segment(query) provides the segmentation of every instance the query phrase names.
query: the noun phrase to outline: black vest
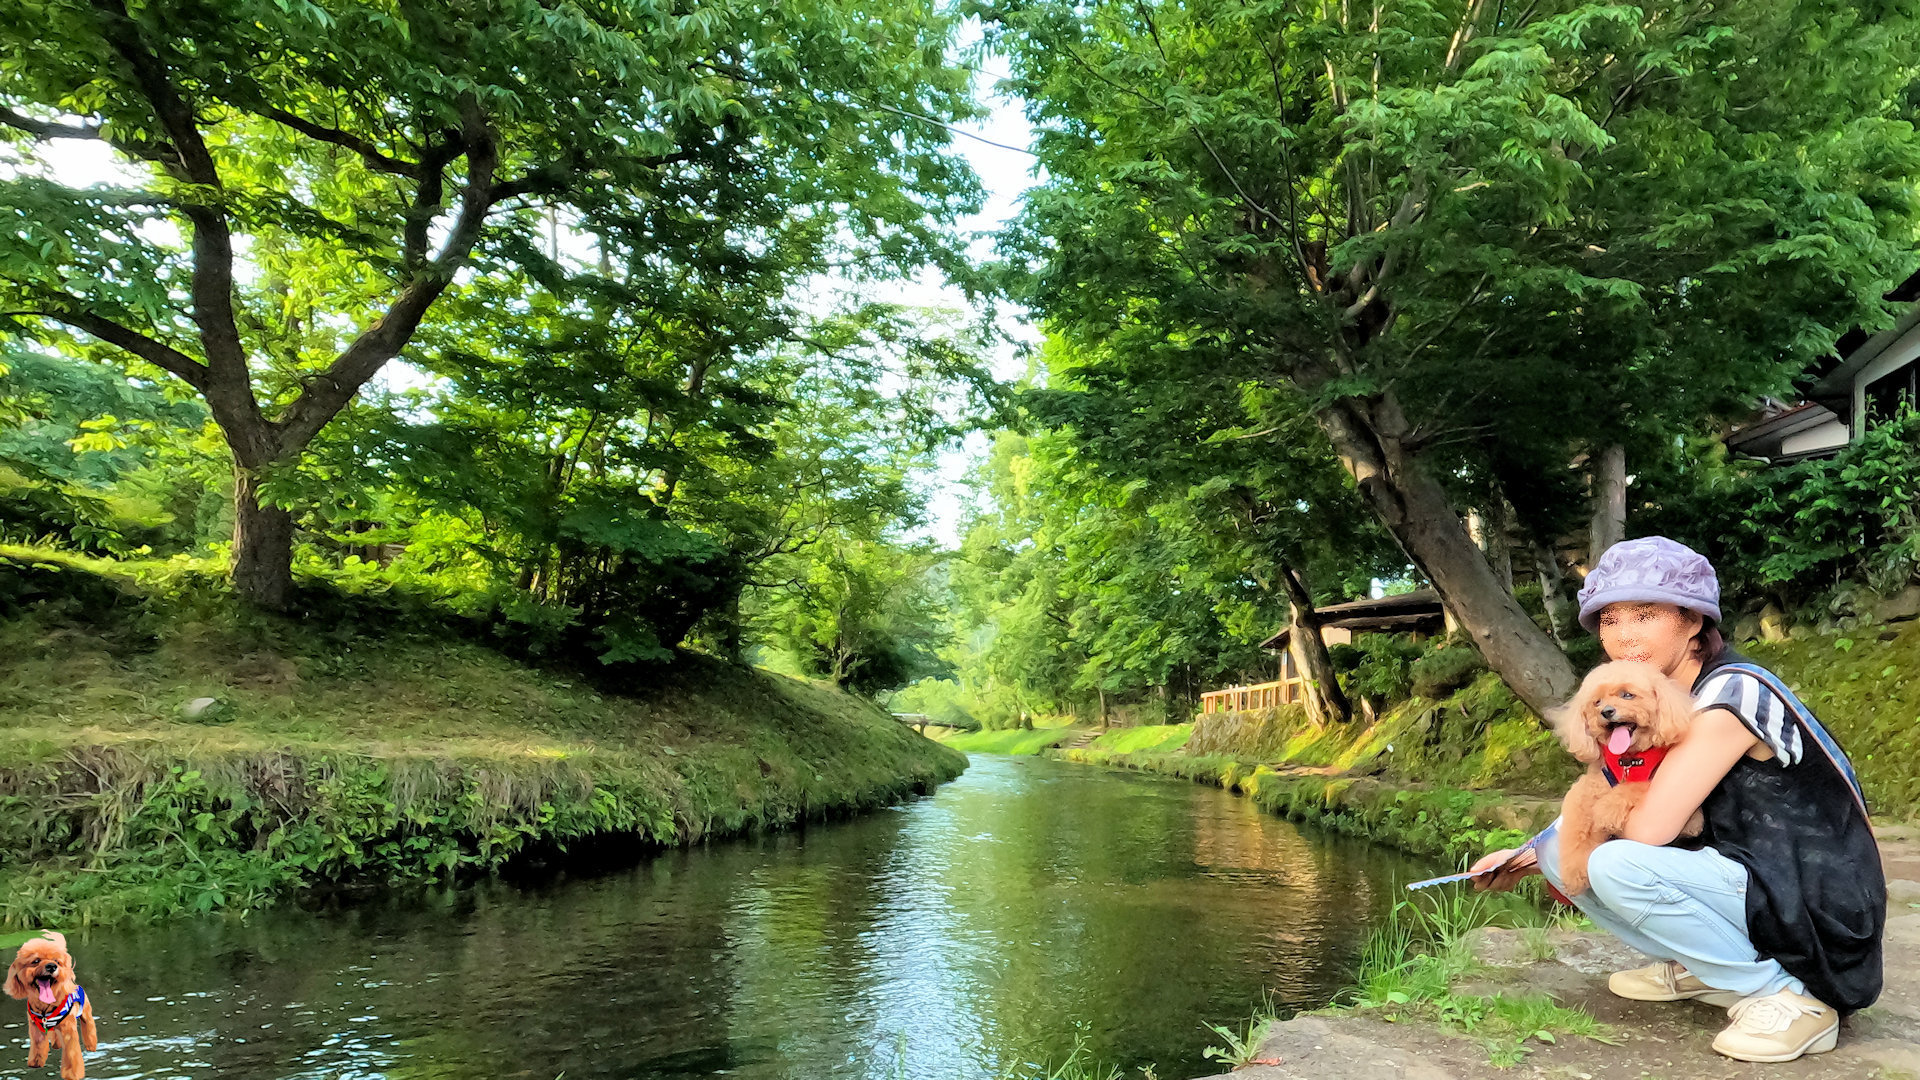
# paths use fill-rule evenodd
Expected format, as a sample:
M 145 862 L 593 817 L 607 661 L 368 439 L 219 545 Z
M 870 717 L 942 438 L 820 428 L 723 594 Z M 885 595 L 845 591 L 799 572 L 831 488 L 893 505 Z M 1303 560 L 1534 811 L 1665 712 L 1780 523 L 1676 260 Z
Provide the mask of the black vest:
M 1804 983 L 1809 994 L 1845 1013 L 1868 1007 L 1882 990 L 1882 938 L 1886 914 L 1886 887 L 1878 846 L 1840 772 L 1803 732 L 1804 752 L 1799 763 L 1783 767 L 1778 760 L 1761 761 L 1742 756 L 1700 807 L 1706 824 L 1700 840 L 1749 870 L 1746 906 L 1749 937 L 1762 958 L 1771 957 Z M 1742 658 L 1728 650 L 1702 670 L 1702 681 L 1712 669 Z

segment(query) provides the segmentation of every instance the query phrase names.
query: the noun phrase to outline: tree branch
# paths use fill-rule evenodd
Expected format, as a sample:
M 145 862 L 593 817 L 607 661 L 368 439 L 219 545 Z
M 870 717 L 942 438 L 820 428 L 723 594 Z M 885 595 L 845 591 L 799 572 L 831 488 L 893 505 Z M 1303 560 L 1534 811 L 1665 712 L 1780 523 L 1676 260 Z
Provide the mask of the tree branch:
M 6 315 L 26 315 L 51 319 L 87 333 L 93 337 L 122 349 L 180 378 L 197 390 L 204 392 L 210 372 L 205 365 L 167 344 L 113 320 L 85 311 L 76 298 L 57 298 L 48 308 L 5 312 Z
M 500 198 L 494 176 L 499 163 L 494 135 L 476 100 L 469 96 L 462 103 L 462 134 L 468 174 L 457 218 L 440 253 L 416 272 L 383 316 L 361 333 L 322 374 L 312 379 L 278 419 L 283 451 L 303 448 L 386 362 L 394 357 L 408 343 L 431 304 L 444 292 L 480 237 L 488 212 Z
M 0 107 L 0 123 L 32 134 L 43 140 L 62 139 L 106 141 L 101 127 L 96 125 L 74 125 L 33 119 L 8 108 Z
M 283 109 L 265 103 L 243 100 L 236 103 L 244 108 L 311 138 L 352 151 L 373 171 L 418 179 L 424 175 L 425 164 L 408 162 L 388 155 L 370 140 L 352 133 L 314 123 Z

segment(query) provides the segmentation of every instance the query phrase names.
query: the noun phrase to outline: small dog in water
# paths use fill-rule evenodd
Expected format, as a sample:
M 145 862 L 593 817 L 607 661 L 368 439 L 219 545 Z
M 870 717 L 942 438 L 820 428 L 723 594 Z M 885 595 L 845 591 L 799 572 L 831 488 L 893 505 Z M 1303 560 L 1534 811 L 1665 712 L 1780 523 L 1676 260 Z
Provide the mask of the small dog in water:
M 51 1047 L 58 1047 L 62 1053 L 60 1073 L 62 1080 L 82 1080 L 85 1074 L 82 1044 L 87 1052 L 97 1049 L 97 1033 L 92 1005 L 77 982 L 73 961 L 63 935 L 50 931 L 22 945 L 8 971 L 5 987 L 6 995 L 27 1002 L 31 1042 L 28 1064 L 30 1068 L 44 1067 Z
M 1618 660 L 1601 665 L 1589 673 L 1576 695 L 1552 716 L 1558 736 L 1576 758 L 1589 765 L 1588 773 L 1575 783 L 1564 800 L 1560 834 L 1560 867 L 1565 895 L 1574 896 L 1588 889 L 1588 859 L 1600 844 L 1623 835 L 1628 816 L 1647 794 L 1648 782 L 1669 749 L 1683 738 L 1692 723 L 1692 697 L 1677 683 L 1649 664 Z M 1697 810 L 1681 835 L 1698 836 L 1704 822 Z

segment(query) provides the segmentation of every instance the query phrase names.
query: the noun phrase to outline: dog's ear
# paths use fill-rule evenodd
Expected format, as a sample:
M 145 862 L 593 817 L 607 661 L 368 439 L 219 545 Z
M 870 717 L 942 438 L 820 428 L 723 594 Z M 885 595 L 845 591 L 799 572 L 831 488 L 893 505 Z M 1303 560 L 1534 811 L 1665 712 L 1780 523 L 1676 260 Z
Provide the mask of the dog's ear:
M 1549 710 L 1546 718 L 1552 726 L 1556 735 L 1574 757 L 1584 763 L 1590 764 L 1599 759 L 1600 753 L 1599 747 L 1589 732 L 1585 716 L 1588 697 L 1584 683 L 1577 695 L 1562 705 Z
M 28 997 L 30 989 L 24 974 L 25 966 L 23 962 L 23 957 L 17 956 L 8 969 L 4 987 L 5 994 L 12 998 L 24 1000 Z
M 1652 681 L 1655 700 L 1655 722 L 1660 734 L 1657 745 L 1673 745 L 1681 741 L 1692 723 L 1694 708 L 1692 697 L 1679 682 L 1671 678 L 1661 677 Z

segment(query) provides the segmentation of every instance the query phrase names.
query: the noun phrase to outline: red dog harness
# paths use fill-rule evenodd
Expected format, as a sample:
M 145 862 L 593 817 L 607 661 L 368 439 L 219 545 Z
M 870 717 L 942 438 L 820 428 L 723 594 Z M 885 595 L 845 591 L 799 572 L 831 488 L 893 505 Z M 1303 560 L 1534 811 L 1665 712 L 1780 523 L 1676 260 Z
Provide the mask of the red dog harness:
M 1611 787 L 1624 782 L 1645 782 L 1650 780 L 1668 752 L 1669 747 L 1655 747 L 1637 752 L 1630 750 L 1622 754 L 1614 754 L 1603 745 L 1602 750 L 1602 767 Z
M 28 1014 L 30 1021 L 34 1027 L 42 1031 L 57 1027 L 61 1023 L 76 1009 L 84 1006 L 86 999 L 84 990 L 76 985 L 75 990 L 54 1010 L 44 1015 L 33 1011 L 30 1007 Z

